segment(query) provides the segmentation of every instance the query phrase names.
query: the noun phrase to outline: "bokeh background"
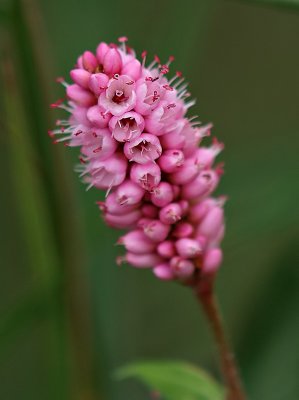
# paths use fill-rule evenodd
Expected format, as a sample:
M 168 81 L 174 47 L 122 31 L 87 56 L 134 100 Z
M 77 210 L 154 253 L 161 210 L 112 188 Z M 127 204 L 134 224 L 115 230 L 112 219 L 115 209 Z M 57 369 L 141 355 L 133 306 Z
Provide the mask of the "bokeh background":
M 176 55 L 175 68 L 183 71 L 198 102 L 192 110 L 204 122 L 213 121 L 215 135 L 227 145 L 221 157 L 227 170 L 218 193 L 228 193 L 229 201 L 226 206 L 227 234 L 224 243 L 225 260 L 217 282 L 217 290 L 250 400 L 294 400 L 299 398 L 299 285 L 298 242 L 299 224 L 298 201 L 299 10 L 261 5 L 248 1 L 185 0 L 141 1 L 2 0 L 0 9 L 1 77 L 0 161 L 1 165 L 0 230 L 1 261 L 0 278 L 0 398 L 10 400 L 65 399 L 84 400 L 135 400 L 149 399 L 148 391 L 136 382 L 117 382 L 112 375 L 118 367 L 134 360 L 164 358 L 191 361 L 208 369 L 218 378 L 217 356 L 201 313 L 190 291 L 176 284 L 159 282 L 149 271 L 141 271 L 128 267 L 116 268 L 115 257 L 121 251 L 114 245 L 119 233 L 104 226 L 94 202 L 100 198 L 96 190 L 87 192 L 72 169 L 77 157 L 76 151 L 53 145 L 46 133 L 60 113 L 49 109 L 49 104 L 63 95 L 63 89 L 55 83 L 55 76 L 67 76 L 78 55 L 86 49 L 94 50 L 99 41 L 113 41 L 125 34 L 139 55 L 144 49 L 165 59 L 171 54 Z

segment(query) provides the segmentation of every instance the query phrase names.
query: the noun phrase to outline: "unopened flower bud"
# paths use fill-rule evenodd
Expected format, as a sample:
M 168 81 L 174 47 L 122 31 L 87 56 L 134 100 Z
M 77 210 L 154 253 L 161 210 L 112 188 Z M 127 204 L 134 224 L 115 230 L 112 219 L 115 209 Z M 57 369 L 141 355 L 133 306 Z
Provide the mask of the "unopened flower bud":
M 153 269 L 153 272 L 155 276 L 161 280 L 169 281 L 170 280 L 174 279 L 175 276 L 173 272 L 168 263 L 157 264 Z
M 183 165 L 184 161 L 184 153 L 180 150 L 167 150 L 165 151 L 164 151 L 160 158 L 159 157 L 158 163 L 162 171 L 167 173 L 171 173 L 176 171 Z
M 130 76 L 133 80 L 137 81 L 140 77 L 141 73 L 141 66 L 140 62 L 136 59 L 132 59 L 132 60 L 128 62 L 123 66 L 122 71 L 121 70 L 122 75 L 126 75 Z
M 106 113 L 104 109 L 97 105 L 93 105 L 95 106 L 90 107 L 87 112 L 87 117 L 90 123 L 95 126 L 99 128 L 106 128 L 108 125 L 111 115 L 110 113 Z M 110 135 L 111 137 L 111 132 Z
M 211 275 L 216 273 L 220 265 L 221 265 L 223 256 L 222 255 L 222 250 L 218 248 L 213 248 L 209 250 L 208 250 L 205 255 L 203 261 L 202 270 L 202 274 L 207 275 Z
M 108 213 L 104 214 L 104 219 L 107 224 L 112 227 L 119 229 L 126 229 L 135 228 L 138 221 L 141 215 L 141 214 L 140 210 L 136 209 L 124 215 L 118 215 L 110 214 Z
M 67 96 L 72 100 L 78 104 L 78 105 L 86 107 L 89 107 L 96 103 L 96 98 L 88 91 L 84 89 L 80 86 L 76 84 L 72 84 L 74 85 L 69 85 L 66 90 L 67 90 Z
M 182 215 L 182 210 L 179 204 L 177 203 L 171 203 L 162 208 L 159 214 L 160 220 L 165 224 L 174 224 L 180 220 Z
M 183 279 L 189 278 L 193 273 L 195 269 L 195 267 L 192 261 L 176 256 L 171 259 L 170 264 L 172 270 L 176 277 Z
M 126 180 L 121 184 L 117 187 L 116 192 L 117 201 L 121 204 L 126 205 L 135 205 L 139 203 L 142 199 L 144 195 L 144 189 L 142 189 L 139 185 L 135 183 L 130 180 Z
M 120 55 L 119 51 L 113 48 L 110 48 L 106 53 L 104 57 L 103 64 L 104 72 L 108 75 L 112 76 L 113 75 L 121 72 L 122 64 L 121 56 Z
M 164 241 L 167 237 L 170 230 L 170 229 L 169 225 L 167 225 L 163 224 L 160 220 L 151 220 L 148 222 L 144 221 L 143 228 L 144 232 L 152 241 L 156 242 L 160 242 Z
M 201 171 L 195 179 L 189 183 L 183 186 L 182 191 L 182 197 L 189 200 L 195 198 L 209 195 L 216 188 L 219 181 L 219 176 L 215 171 L 211 170 Z
M 105 42 L 101 42 L 98 46 L 96 50 L 96 55 L 98 60 L 100 64 L 103 64 L 104 58 L 106 54 L 109 50 L 110 48 Z
M 181 221 L 175 227 L 172 233 L 176 238 L 185 238 L 190 236 L 193 234 L 194 230 L 193 226 L 190 223 Z
M 98 96 L 106 90 L 107 88 L 108 83 L 109 79 L 107 75 L 103 73 L 95 73 L 97 74 L 93 74 L 90 76 L 89 85 L 90 90 L 97 96 Z
M 157 248 L 157 251 L 159 255 L 165 258 L 169 258 L 169 259 L 175 256 L 176 255 L 176 251 L 174 243 L 172 240 L 167 240 L 160 243 L 159 244 Z
M 177 240 L 175 244 L 176 248 L 177 251 L 180 256 L 186 258 L 195 258 L 199 256 L 202 252 L 202 248 L 198 241 L 195 240 L 190 238 L 184 238 Z
M 141 210 L 144 217 L 153 219 L 157 218 L 159 213 L 159 209 L 155 206 L 154 206 L 151 204 L 147 203 L 142 206 Z
M 91 75 L 89 72 L 83 69 L 74 69 L 70 71 L 70 75 L 72 79 L 75 83 L 76 84 L 86 89 L 90 88 L 89 87 L 89 82 Z
M 153 268 L 153 266 L 159 264 L 163 261 L 161 257 L 159 257 L 156 253 L 142 254 L 137 254 L 129 252 L 126 253 L 125 259 L 128 263 L 135 267 L 140 268 Z
M 98 65 L 98 61 L 97 59 L 92 52 L 88 51 L 85 51 L 82 57 L 82 63 L 85 70 L 91 73 L 93 73 L 96 69 Z
M 134 230 L 119 238 L 121 239 L 118 240 L 118 244 L 122 244 L 125 246 L 126 250 L 136 254 L 152 253 L 155 249 L 156 245 L 146 236 L 142 230 Z
M 158 207 L 163 207 L 170 203 L 173 199 L 174 196 L 172 187 L 169 183 L 165 182 L 160 182 L 158 186 L 154 188 L 151 194 L 151 199 L 152 203 Z

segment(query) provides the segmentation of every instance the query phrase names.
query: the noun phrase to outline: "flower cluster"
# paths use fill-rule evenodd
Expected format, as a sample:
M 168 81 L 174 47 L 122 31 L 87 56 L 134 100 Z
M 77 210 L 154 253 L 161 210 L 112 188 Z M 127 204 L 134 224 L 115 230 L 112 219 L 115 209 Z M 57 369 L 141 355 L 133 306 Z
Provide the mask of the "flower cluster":
M 223 209 L 224 197 L 216 198 L 209 197 L 217 186 L 222 172 L 222 165 L 213 166 L 215 158 L 224 146 L 215 139 L 210 147 L 199 147 L 202 138 L 210 134 L 211 125 L 201 126 L 196 117 L 186 118 L 186 112 L 195 102 L 187 100 L 190 95 L 181 73 L 177 71 L 171 79 L 167 79 L 172 56 L 164 66 L 156 55 L 152 64 L 146 66 L 146 52 L 142 52 L 142 62 L 137 59 L 133 50 L 126 45 L 126 38 L 119 38 L 120 45 L 100 43 L 95 52 L 86 51 L 78 58 L 76 66 L 70 73 L 73 84 L 67 84 L 62 78 L 58 80 L 66 87 L 68 101 L 59 100 L 51 106 L 67 110 L 71 114 L 69 119 L 57 121 L 57 129 L 49 132 L 51 137 L 62 134 L 55 142 L 64 141 L 67 146 L 80 146 L 80 163 L 78 170 L 88 186 L 106 190 L 105 202 L 98 202 L 105 221 L 111 227 L 129 230 L 117 243 L 124 245 L 127 254 L 117 259 L 119 263 L 125 261 L 135 267 L 144 268 L 150 267 L 157 278 L 164 280 L 187 280 L 199 274 L 206 276 L 214 275 L 222 261 L 222 252 L 219 246 L 224 234 Z

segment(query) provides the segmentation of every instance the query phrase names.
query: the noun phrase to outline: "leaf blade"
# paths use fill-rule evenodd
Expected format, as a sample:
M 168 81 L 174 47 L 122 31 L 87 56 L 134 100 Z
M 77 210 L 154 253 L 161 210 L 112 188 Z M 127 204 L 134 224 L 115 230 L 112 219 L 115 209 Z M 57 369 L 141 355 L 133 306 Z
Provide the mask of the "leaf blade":
M 191 364 L 185 362 L 164 360 L 162 361 L 148 361 L 133 363 L 119 369 L 116 373 L 116 377 L 119 379 L 136 378 L 154 390 L 156 390 L 168 400 L 223 400 L 223 389 L 207 373 Z

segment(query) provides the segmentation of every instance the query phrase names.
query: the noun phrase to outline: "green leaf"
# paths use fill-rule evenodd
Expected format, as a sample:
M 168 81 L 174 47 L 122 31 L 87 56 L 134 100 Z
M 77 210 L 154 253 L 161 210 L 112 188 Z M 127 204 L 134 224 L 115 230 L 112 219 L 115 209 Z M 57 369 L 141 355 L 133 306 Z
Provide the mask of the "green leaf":
M 177 361 L 147 361 L 130 364 L 121 368 L 116 373 L 117 379 L 137 378 L 153 390 L 156 391 L 168 400 L 220 400 L 224 398 L 224 392 L 220 385 L 214 381 L 211 377 L 202 370 L 188 363 Z

